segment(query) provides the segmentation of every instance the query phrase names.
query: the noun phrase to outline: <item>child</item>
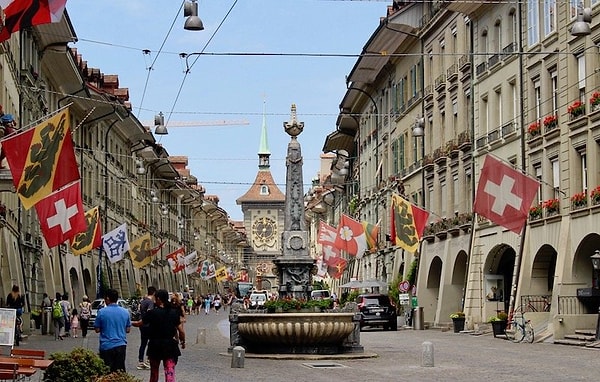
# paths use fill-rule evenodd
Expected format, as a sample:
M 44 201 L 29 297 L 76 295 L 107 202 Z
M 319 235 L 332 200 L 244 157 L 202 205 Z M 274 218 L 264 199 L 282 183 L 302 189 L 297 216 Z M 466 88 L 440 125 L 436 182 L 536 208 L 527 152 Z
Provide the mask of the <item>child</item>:
M 79 318 L 77 309 L 73 309 L 72 312 L 70 324 L 70 330 L 74 338 L 78 338 Z

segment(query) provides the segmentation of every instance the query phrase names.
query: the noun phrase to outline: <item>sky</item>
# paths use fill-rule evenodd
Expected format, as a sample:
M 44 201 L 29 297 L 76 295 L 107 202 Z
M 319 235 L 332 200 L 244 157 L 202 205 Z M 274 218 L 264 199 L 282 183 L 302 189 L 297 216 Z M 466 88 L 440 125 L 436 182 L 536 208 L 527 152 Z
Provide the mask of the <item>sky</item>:
M 180 0 L 67 0 L 67 10 L 79 41 L 71 44 L 88 64 L 106 74 L 117 74 L 120 88 L 128 88 L 134 113 L 141 122 L 153 121 L 155 115 L 163 111 L 169 135 L 155 136 L 171 156 L 187 156 L 191 173 L 206 190 L 206 194 L 219 196 L 219 204 L 233 220 L 243 220 L 242 208 L 234 202 L 250 188 L 258 170 L 258 153 L 264 114 L 266 119 L 272 176 L 280 189 L 285 192 L 285 158 L 290 137 L 284 131 L 283 124 L 289 120 L 291 105 L 296 103 L 298 120 L 304 123 L 304 131 L 298 138 L 302 148 L 305 191 L 310 187 L 310 180 L 319 173 L 319 158 L 327 135 L 334 131 L 340 103 L 346 91 L 345 79 L 352 69 L 362 49 L 377 27 L 392 0 L 198 0 L 198 14 L 204 25 L 204 31 L 188 31 L 183 28 L 185 20 Z M 216 121 L 249 122 L 235 125 L 208 125 Z M 194 127 L 168 126 L 178 122 L 201 123 Z M 181 59 L 181 53 L 187 53 L 187 59 Z M 254 53 L 272 53 L 276 55 L 258 55 Z

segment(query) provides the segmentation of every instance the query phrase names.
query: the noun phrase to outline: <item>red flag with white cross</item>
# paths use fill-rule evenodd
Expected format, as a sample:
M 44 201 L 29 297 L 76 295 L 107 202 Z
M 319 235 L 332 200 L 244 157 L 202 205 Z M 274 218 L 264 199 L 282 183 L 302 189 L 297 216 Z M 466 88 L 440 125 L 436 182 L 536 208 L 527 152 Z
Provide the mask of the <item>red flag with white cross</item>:
M 54 192 L 47 197 L 38 202 L 35 206 L 43 235 L 49 248 L 54 247 L 73 237 L 77 234 L 87 229 L 87 222 L 83 206 L 79 180 L 67 186 Z
M 504 227 L 520 235 L 527 218 L 529 209 L 534 199 L 540 184 L 537 180 L 521 173 L 513 168 L 508 164 L 491 156 L 487 155 L 481 172 L 474 205 L 474 212 L 483 216 L 495 223 Z

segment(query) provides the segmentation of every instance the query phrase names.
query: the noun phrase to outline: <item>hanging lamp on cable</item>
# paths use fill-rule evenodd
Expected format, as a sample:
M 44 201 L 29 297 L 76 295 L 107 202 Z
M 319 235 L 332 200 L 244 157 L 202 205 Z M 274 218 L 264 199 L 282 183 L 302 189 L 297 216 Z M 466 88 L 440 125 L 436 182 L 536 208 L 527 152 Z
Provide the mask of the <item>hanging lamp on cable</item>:
M 159 112 L 159 114 L 155 116 L 154 120 L 155 128 L 155 134 L 158 135 L 167 135 L 168 131 L 165 125 L 164 124 L 164 116 L 162 112 Z
M 187 17 L 184 24 L 184 30 L 200 31 L 205 29 L 201 20 L 198 16 L 198 5 L 196 0 L 192 0 L 190 1 L 185 1 L 184 6 L 184 17 Z

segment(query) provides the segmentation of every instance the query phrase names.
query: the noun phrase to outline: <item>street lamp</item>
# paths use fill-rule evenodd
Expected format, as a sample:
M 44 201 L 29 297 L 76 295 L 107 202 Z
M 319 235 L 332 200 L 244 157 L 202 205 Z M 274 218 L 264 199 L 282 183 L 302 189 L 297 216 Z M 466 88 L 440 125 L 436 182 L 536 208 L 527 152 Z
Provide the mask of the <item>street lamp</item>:
M 600 250 L 596 250 L 591 257 L 592 264 L 593 268 L 592 288 L 597 289 L 599 288 L 598 281 L 598 275 L 600 271 Z M 596 338 L 595 336 L 596 341 L 600 340 L 600 305 L 599 308 L 596 329 Z
M 187 18 L 184 24 L 184 30 L 200 31 L 205 29 L 201 20 L 198 16 L 198 5 L 196 0 L 189 1 L 185 1 L 184 6 L 184 17 L 188 17 Z
M 167 135 L 168 131 L 164 123 L 164 116 L 162 112 L 159 112 L 159 114 L 155 116 L 154 120 L 155 128 L 155 134 L 158 135 Z
M 422 202 L 422 207 L 425 208 L 425 175 L 424 171 L 425 147 L 425 134 L 424 129 L 425 121 L 424 117 L 417 117 L 414 124 L 413 128 L 412 133 L 415 138 L 421 137 L 422 142 L 421 147 L 421 152 L 422 182 L 421 187 L 422 185 L 422 196 L 421 194 Z
M 571 35 L 576 36 L 585 36 L 591 34 L 591 29 L 590 24 L 592 20 L 592 12 L 590 8 L 584 8 L 582 4 L 579 3 L 576 20 L 573 24 L 571 31 Z

